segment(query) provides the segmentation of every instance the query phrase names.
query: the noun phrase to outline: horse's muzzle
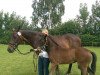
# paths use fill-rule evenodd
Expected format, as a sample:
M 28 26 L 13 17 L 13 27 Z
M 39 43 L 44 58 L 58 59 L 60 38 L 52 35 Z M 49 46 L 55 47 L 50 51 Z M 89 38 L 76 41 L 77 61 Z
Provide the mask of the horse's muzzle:
M 10 53 L 13 53 L 14 51 L 14 50 L 9 48 L 6 50 Z

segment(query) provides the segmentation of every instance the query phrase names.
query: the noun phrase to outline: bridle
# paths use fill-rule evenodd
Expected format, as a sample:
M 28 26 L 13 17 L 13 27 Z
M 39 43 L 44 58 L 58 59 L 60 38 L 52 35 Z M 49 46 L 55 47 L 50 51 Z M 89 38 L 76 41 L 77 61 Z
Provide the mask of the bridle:
M 32 48 L 30 51 L 23 53 L 18 49 L 17 43 L 13 44 L 14 43 L 9 43 L 12 48 L 12 44 L 13 46 L 13 47 L 17 53 L 24 55 L 26 55 L 32 52 Z M 16 46 L 17 46 L 17 47 L 16 48 Z
M 14 50 L 18 52 L 17 53 L 24 55 L 26 55 L 32 52 L 34 50 L 31 49 L 30 51 L 23 53 L 19 50 L 17 45 L 19 44 L 16 42 L 13 43 L 9 43 L 11 47 L 13 47 Z M 20 39 L 24 40 L 28 43 L 30 43 L 24 36 L 20 35 L 20 36 L 17 34 Z
M 16 42 L 14 43 L 9 43 L 9 45 L 15 49 L 15 52 L 16 50 L 18 54 L 24 55 L 31 54 L 29 53 L 34 52 L 33 57 L 33 62 L 34 68 L 34 72 L 37 72 L 37 62 L 34 61 L 35 58 L 36 60 L 36 53 L 35 52 L 37 49 L 32 50 L 34 49 L 30 49 L 30 51 L 23 53 L 19 50 L 17 45 L 18 45 Z M 21 36 L 18 35 L 20 39 L 22 39 L 26 41 L 28 43 L 30 43 L 25 37 L 21 35 Z

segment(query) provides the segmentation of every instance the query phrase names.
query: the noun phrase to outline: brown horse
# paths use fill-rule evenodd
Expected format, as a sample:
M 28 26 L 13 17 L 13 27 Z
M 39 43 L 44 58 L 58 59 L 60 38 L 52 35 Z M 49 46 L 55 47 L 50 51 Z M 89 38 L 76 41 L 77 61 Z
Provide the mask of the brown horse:
M 79 48 L 80 44 L 78 42 L 80 42 L 75 40 L 75 38 L 73 37 L 75 36 L 71 34 L 60 36 L 54 36 L 56 37 L 49 35 L 50 36 L 46 36 L 42 33 L 29 31 L 20 31 L 19 30 L 20 34 L 19 36 L 18 32 L 14 32 L 13 34 L 13 38 L 11 39 L 14 39 L 10 42 L 7 50 L 11 53 L 14 52 L 14 51 L 18 45 L 21 41 L 25 41 L 30 44 L 33 48 L 37 48 L 46 44 L 47 46 L 48 44 L 48 48 L 47 52 L 48 52 L 51 63 L 51 68 L 50 75 L 53 75 L 55 68 L 56 70 L 57 65 L 62 64 L 70 64 L 74 62 L 77 62 L 79 67 L 81 70 L 81 75 L 87 75 L 89 73 L 91 75 L 95 75 L 96 67 L 96 57 L 95 53 L 91 52 L 88 50 L 84 48 L 80 47 Z M 72 41 L 72 39 L 71 38 L 68 37 L 72 36 L 74 36 L 72 37 L 76 42 Z M 92 60 L 91 68 L 90 69 L 89 65 Z M 78 47 L 76 46 L 79 45 Z M 71 35 L 69 36 L 67 35 Z
M 33 43 L 32 43 L 32 40 L 31 41 L 30 43 L 28 39 L 32 39 L 34 37 L 33 35 L 35 34 L 32 31 L 21 30 L 20 32 L 22 33 L 23 36 L 22 37 L 20 37 L 17 34 L 18 31 L 15 31 L 13 32 L 12 40 L 10 41 L 8 49 L 9 52 L 13 52 L 16 47 L 17 47 L 18 44 L 23 41 L 25 41 L 28 42 L 28 44 L 30 44 L 33 47 Z M 81 46 L 81 41 L 80 38 L 77 36 L 72 34 L 66 34 L 66 38 L 68 42 L 66 43 L 69 44 L 70 47 L 80 47 Z M 71 68 L 72 68 L 72 63 L 69 66 L 68 70 L 66 74 L 69 74 L 71 72 Z M 57 66 L 57 70 L 58 70 L 59 67 Z M 11 48 L 12 46 L 13 48 Z M 9 49 L 11 49 L 10 51 Z M 59 71 L 57 71 L 59 73 Z M 28 38 L 28 39 L 25 39 Z M 31 35 L 31 34 L 33 34 Z M 16 40 L 18 40 L 16 41 Z M 24 36 L 24 37 L 23 37 Z M 15 45 L 16 45 L 16 46 Z M 21 52 L 20 52 L 21 53 Z M 38 52 L 37 52 L 38 53 Z
M 88 75 L 88 73 L 91 75 L 95 75 L 96 67 L 96 60 L 97 58 L 95 53 L 88 50 L 88 49 L 81 47 L 77 47 L 73 46 L 70 42 L 70 39 L 67 39 L 67 35 L 59 36 L 52 36 L 48 35 L 50 36 L 45 36 L 45 35 L 41 33 L 37 33 L 36 37 L 37 35 L 37 37 L 33 39 L 35 43 L 35 46 L 33 47 L 37 48 L 37 47 L 45 45 L 45 44 L 48 45 L 48 50 L 47 50 L 49 57 L 49 58 L 51 62 L 51 66 L 50 75 L 54 75 L 54 72 L 57 66 L 57 65 L 62 64 L 69 64 L 74 62 L 78 62 L 77 63 L 81 71 L 81 75 Z M 92 61 L 91 67 L 90 69 L 89 65 Z M 76 42 L 75 44 L 77 44 Z

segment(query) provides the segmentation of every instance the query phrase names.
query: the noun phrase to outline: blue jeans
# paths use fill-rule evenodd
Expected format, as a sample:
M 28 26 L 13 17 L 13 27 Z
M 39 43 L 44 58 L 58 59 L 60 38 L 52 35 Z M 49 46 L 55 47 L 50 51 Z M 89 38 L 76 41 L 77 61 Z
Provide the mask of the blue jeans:
M 49 75 L 49 62 L 50 64 L 49 58 L 46 58 L 39 56 L 38 61 L 38 75 Z

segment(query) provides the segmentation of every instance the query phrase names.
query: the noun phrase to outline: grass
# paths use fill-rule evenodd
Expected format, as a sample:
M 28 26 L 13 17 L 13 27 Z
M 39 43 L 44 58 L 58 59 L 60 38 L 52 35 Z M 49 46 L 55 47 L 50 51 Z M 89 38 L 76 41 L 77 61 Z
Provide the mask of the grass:
M 8 53 L 7 50 L 7 45 L 0 45 L 0 75 L 38 75 L 34 72 L 33 57 L 33 53 L 31 53 L 27 55 L 21 55 L 16 52 L 12 53 Z M 100 56 L 100 47 L 85 47 L 96 53 L 98 59 L 97 62 L 97 68 L 96 75 L 100 75 L 100 70 L 99 72 L 100 66 L 100 58 L 99 60 Z M 80 75 L 80 71 L 77 67 L 77 66 L 76 62 L 75 64 L 73 64 L 72 72 L 71 75 Z M 30 46 L 26 45 L 21 45 L 20 47 L 19 45 L 19 49 L 23 52 L 26 52 L 30 50 L 32 48 Z M 64 75 L 67 70 L 68 66 L 69 65 L 62 64 L 64 65 L 60 65 L 60 69 L 61 75 Z

